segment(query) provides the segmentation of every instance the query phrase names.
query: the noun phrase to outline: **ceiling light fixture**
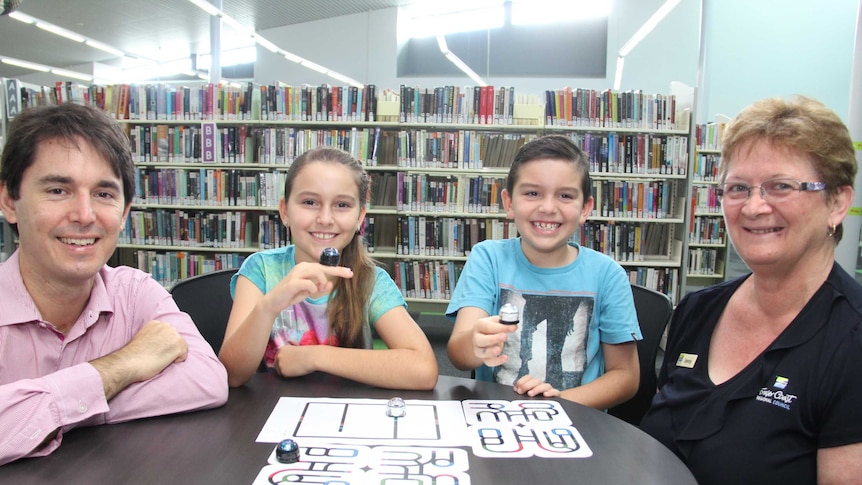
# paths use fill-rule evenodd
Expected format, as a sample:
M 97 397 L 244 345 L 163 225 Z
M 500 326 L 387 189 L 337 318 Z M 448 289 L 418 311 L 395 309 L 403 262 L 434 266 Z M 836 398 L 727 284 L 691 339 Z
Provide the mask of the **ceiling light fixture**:
M 0 57 L 0 62 L 11 65 L 27 69 L 43 72 L 47 72 L 51 69 L 47 66 L 17 59 L 5 57 Z
M 69 70 L 40 64 L 13 58 L 2 56 L 0 56 L 0 62 L 18 67 L 41 72 L 49 72 L 60 76 L 89 81 L 93 81 L 93 76 L 89 74 Z
M 35 19 L 25 14 L 18 11 L 14 11 L 8 14 L 9 17 L 17 20 L 26 24 L 31 24 L 35 23 Z
M 8 16 L 26 24 L 35 24 L 35 26 L 43 30 L 76 42 L 83 43 L 88 46 L 114 55 L 118 57 L 131 57 L 145 60 L 151 63 L 158 63 L 154 60 L 145 57 L 125 52 L 99 41 L 61 27 L 55 25 L 40 19 L 15 11 L 8 15 Z
M 438 46 L 440 50 L 448 60 L 469 77 L 481 86 L 487 86 L 488 84 L 474 71 L 455 54 L 448 49 L 447 43 L 443 34 L 437 34 L 437 38 Z
M 88 38 L 84 43 L 89 46 L 115 55 L 119 57 L 122 57 L 126 55 L 123 51 L 94 40 Z
M 318 64 L 286 51 L 280 48 L 276 45 L 258 34 L 252 29 L 247 28 L 238 21 L 210 3 L 205 0 L 187 0 L 197 6 L 212 16 L 218 17 L 226 24 L 240 32 L 250 35 L 254 42 L 274 53 L 281 55 L 287 60 L 295 63 L 356 87 L 362 87 L 365 85 L 349 77 L 324 67 Z
M 55 68 L 52 67 L 50 70 L 51 73 L 58 75 L 86 81 L 93 81 L 94 77 L 91 75 L 69 70 L 65 69 Z
M 77 34 L 52 24 L 47 23 L 40 21 L 36 21 L 35 26 L 41 29 L 63 37 L 76 42 L 84 42 L 85 38 Z
M 655 28 L 670 12 L 674 8 L 680 3 L 680 0 L 667 0 L 635 33 L 623 46 L 618 52 L 614 84 L 614 90 L 619 90 L 620 88 L 624 62 L 624 58 L 650 33 L 655 29 Z

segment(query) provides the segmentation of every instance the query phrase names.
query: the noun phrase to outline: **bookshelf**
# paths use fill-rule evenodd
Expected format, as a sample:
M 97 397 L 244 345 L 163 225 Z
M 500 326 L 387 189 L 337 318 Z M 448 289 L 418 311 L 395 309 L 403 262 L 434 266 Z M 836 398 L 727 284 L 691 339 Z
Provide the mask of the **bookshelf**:
M 372 180 L 368 201 L 365 239 L 374 257 L 388 269 L 411 304 L 445 305 L 472 246 L 485 239 L 517 236 L 513 223 L 505 218 L 499 196 L 514 152 L 530 139 L 550 132 L 566 135 L 590 155 L 596 209 L 576 237 L 579 243 L 614 257 L 626 269 L 632 282 L 664 291 L 677 301 L 684 274 L 687 212 L 684 196 L 688 181 L 690 141 L 689 113 L 677 107 L 674 96 L 587 90 L 550 90 L 542 96 L 515 95 L 513 88 L 482 90 L 456 87 L 388 89 L 282 85 L 233 87 L 205 85 L 191 88 L 160 85 L 75 86 L 63 82 L 52 89 L 56 100 L 92 103 L 113 114 L 129 133 L 136 170 L 136 194 L 128 221 L 111 264 L 127 264 L 147 271 L 168 287 L 180 279 L 221 268 L 238 267 L 249 253 L 287 244 L 290 238 L 278 219 L 277 206 L 288 164 L 305 150 L 323 145 L 345 149 L 364 163 Z
M 720 115 L 715 122 L 697 125 L 695 129 L 696 144 L 691 179 L 691 216 L 689 222 L 689 228 L 687 279 L 694 282 L 702 282 L 706 285 L 725 279 L 725 268 L 728 260 L 727 247 L 727 237 L 724 220 L 719 202 L 715 194 L 715 190 L 718 184 L 718 171 L 721 155 L 721 136 L 728 119 Z
M 10 118 L 10 111 L 14 113 L 15 107 L 10 107 L 10 103 L 18 102 L 15 96 L 16 88 L 19 84 L 17 80 L 12 80 L 5 78 L 0 78 L 0 153 L 2 153 L 6 135 L 7 125 Z M 11 227 L 7 222 L 1 211 L 0 214 L 0 262 L 4 261 L 14 252 L 16 245 L 16 237 Z

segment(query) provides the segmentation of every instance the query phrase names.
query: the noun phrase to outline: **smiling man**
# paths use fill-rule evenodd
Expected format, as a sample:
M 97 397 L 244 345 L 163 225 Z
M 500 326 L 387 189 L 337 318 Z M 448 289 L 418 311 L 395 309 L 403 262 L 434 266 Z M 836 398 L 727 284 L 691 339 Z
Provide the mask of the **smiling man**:
M 65 432 L 75 427 L 100 424 L 220 406 L 227 400 L 227 382 L 225 370 L 186 313 L 181 313 L 167 291 L 145 273 L 129 267 L 111 268 L 105 264 L 114 251 L 134 194 L 134 170 L 128 141 L 119 125 L 106 114 L 91 107 L 68 104 L 28 109 L 11 123 L 0 166 L 0 209 L 19 236 L 19 248 L 0 268 L 0 408 L 0 465 L 23 457 L 48 455 L 59 446 Z

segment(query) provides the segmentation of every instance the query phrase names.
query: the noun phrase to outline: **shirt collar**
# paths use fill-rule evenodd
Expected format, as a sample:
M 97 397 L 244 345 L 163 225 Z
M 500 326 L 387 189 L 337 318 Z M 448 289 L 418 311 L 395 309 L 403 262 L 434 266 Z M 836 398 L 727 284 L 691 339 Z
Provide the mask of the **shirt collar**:
M 6 261 L 0 264 L 0 308 L 4 308 L 0 315 L 0 326 L 42 321 L 42 317 L 31 296 L 24 285 L 20 270 L 20 263 L 17 249 Z M 102 312 L 113 313 L 113 307 L 106 286 L 105 279 L 107 267 L 106 265 L 95 276 L 90 298 L 79 319 L 83 319 L 87 327 L 95 323 Z

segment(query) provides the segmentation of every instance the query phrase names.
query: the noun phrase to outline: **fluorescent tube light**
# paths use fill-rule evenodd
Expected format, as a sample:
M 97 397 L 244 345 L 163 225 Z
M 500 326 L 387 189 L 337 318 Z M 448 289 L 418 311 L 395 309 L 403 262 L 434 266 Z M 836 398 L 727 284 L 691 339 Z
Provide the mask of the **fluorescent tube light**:
M 119 57 L 121 57 L 125 55 L 123 51 L 112 47 L 100 42 L 88 39 L 89 40 L 85 40 L 85 44 L 91 47 L 113 54 Z
M 621 84 L 621 79 L 623 70 L 624 62 L 624 56 L 618 56 L 617 60 L 616 69 L 613 88 L 615 91 L 619 91 Z
M 264 38 L 256 34 L 253 34 L 252 37 L 255 42 L 260 45 L 274 53 L 276 53 L 280 50 L 275 44 Z
M 323 74 L 327 74 L 328 69 L 320 65 L 305 59 L 303 59 L 299 64 L 307 68 Z
M 19 11 L 14 11 L 10 13 L 9 12 L 8 17 L 15 19 L 19 21 L 27 24 L 31 24 L 35 23 L 35 19 Z
M 286 60 L 296 63 L 301 63 L 304 59 L 296 55 L 286 51 L 282 51 L 281 53 Z
M 337 80 L 343 83 L 352 85 L 353 86 L 361 88 L 364 87 L 363 84 L 349 77 L 339 73 L 330 70 L 327 74 L 328 76 Z
M 487 86 L 488 84 L 464 62 L 456 55 L 449 50 L 445 38 L 441 33 L 437 35 L 438 46 L 440 50 L 448 60 L 469 77 L 481 86 Z
M 35 25 L 39 28 L 44 30 L 77 42 L 84 42 L 84 37 L 57 26 L 39 21 L 37 21 Z
M 624 57 L 626 56 L 662 21 L 674 7 L 680 3 L 680 0 L 667 0 L 635 33 L 623 46 L 618 53 L 617 64 L 614 85 L 615 91 L 620 89 L 624 61 Z
M 51 68 L 50 72 L 58 75 L 88 81 L 93 81 L 93 76 L 88 74 L 57 68 Z
M 206 0 L 188 0 L 192 3 L 208 13 L 213 16 L 220 16 L 221 12 L 220 10 Z
M 43 65 L 20 60 L 16 59 L 3 57 L 4 58 L 0 58 L 0 62 L 11 65 L 24 68 L 42 72 L 47 72 L 51 69 L 48 67 Z
M 619 51 L 619 55 L 624 57 L 656 27 L 661 21 L 676 5 L 680 3 L 680 0 L 667 0 L 635 33 L 623 46 Z

